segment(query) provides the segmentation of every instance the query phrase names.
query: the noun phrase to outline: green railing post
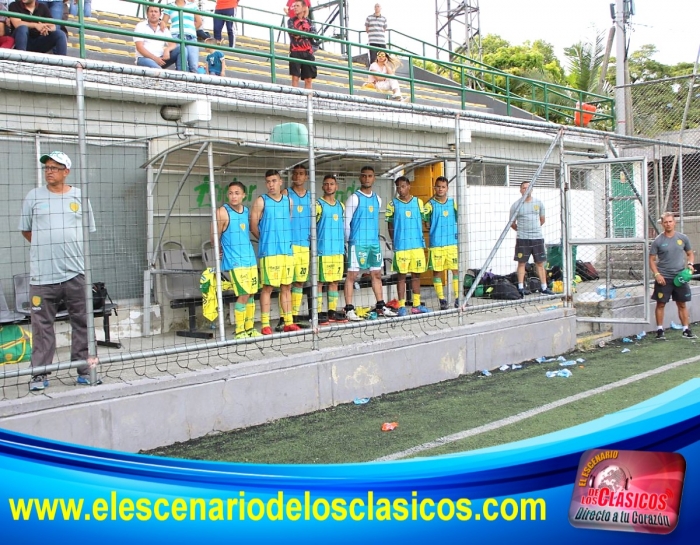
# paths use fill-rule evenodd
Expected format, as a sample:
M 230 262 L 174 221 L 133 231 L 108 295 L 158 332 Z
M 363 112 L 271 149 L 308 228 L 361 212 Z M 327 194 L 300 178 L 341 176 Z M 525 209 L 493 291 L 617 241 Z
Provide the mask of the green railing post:
M 510 115 L 511 111 L 511 103 L 510 80 L 510 76 L 508 73 L 505 77 L 505 81 L 506 101 L 506 111 L 507 115 Z
M 413 57 L 409 55 L 408 59 L 409 65 L 410 90 L 410 95 L 411 103 L 415 103 L 415 79 L 414 74 Z
M 185 43 L 184 24 L 184 15 L 180 7 L 173 4 L 171 7 L 175 8 L 179 11 L 178 24 L 180 56 L 179 61 L 180 69 L 185 72 L 189 71 L 188 70 L 188 57 Z
M 349 82 L 348 80 L 348 87 L 350 95 L 354 95 L 354 71 L 352 55 L 352 46 L 348 41 L 347 46 L 348 73 Z
M 78 7 L 79 39 L 79 54 L 81 59 L 87 59 L 86 45 L 85 44 L 84 9 L 83 5 L 85 0 L 78 0 Z
M 549 121 L 549 100 L 548 96 L 549 96 L 547 83 L 545 83 L 543 87 L 543 92 L 544 112 L 544 116 L 547 121 Z
M 276 84 L 276 55 L 275 51 L 274 30 L 271 26 L 269 29 L 269 39 L 270 49 L 271 57 L 270 55 L 271 71 L 271 83 Z

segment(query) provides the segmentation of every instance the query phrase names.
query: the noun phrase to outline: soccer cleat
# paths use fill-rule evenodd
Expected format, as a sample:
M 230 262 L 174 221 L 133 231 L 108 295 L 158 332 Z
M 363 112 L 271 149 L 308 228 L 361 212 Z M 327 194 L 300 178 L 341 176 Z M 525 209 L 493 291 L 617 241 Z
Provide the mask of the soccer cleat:
M 245 332 L 248 338 L 257 338 L 262 336 L 262 334 L 256 330 L 254 329 L 250 329 Z
M 454 306 L 455 308 L 459 308 L 460 304 L 459 306 L 459 300 L 457 297 L 454 302 Z
M 299 325 L 292 323 L 293 324 L 286 325 L 284 326 L 283 331 L 284 332 L 292 332 L 301 331 L 302 329 Z
M 555 293 L 550 289 L 548 288 L 544 290 L 540 290 L 540 293 L 544 295 L 555 295 Z
M 439 309 L 442 310 L 447 310 L 449 307 L 448 303 L 446 299 L 440 299 L 439 302 Z
M 409 311 L 407 307 L 403 306 L 405 307 L 400 307 L 398 310 L 398 317 L 402 317 L 407 316 L 409 315 Z
M 264 336 L 273 334 L 273 331 L 271 327 L 270 326 L 266 326 L 261 329 L 261 330 L 262 335 Z
M 319 312 L 318 315 L 318 324 L 321 325 L 327 325 L 330 323 L 329 314 L 330 313 L 324 312 Z
M 682 334 L 682 337 L 688 339 L 694 339 L 698 338 L 697 335 L 693 334 L 691 330 L 689 328 L 685 330 L 684 330 Z
M 346 314 L 347 320 L 356 322 L 361 321 L 363 321 L 363 319 L 357 315 L 354 309 L 353 309 L 346 311 Z
M 664 341 L 667 340 L 663 329 L 658 329 L 656 335 L 656 340 L 660 340 Z
M 418 314 L 429 313 L 430 311 L 424 304 L 420 304 L 422 305 L 412 307 L 411 313 L 414 314 Z
M 30 382 L 29 387 L 29 391 L 40 391 L 44 389 L 49 386 L 49 381 L 46 375 L 36 375 L 38 376 L 33 376 Z
M 283 331 L 285 326 L 284 319 L 282 318 L 280 318 L 277 325 L 275 327 L 275 332 L 281 332 Z
M 247 332 L 243 331 L 241 332 L 236 334 L 234 338 L 237 340 L 250 338 Z
M 336 310 L 334 311 L 328 311 L 328 317 L 330 322 L 341 323 L 346 323 L 348 320 L 345 311 L 341 310 Z
M 76 384 L 79 385 L 98 385 L 102 384 L 102 380 L 100 378 L 96 378 L 95 382 L 94 383 L 90 380 L 90 376 L 88 375 L 79 375 L 76 380 Z
M 385 306 L 381 308 L 375 308 L 375 310 L 378 316 L 389 317 L 394 317 L 398 316 L 398 313 L 391 309 L 390 307 Z

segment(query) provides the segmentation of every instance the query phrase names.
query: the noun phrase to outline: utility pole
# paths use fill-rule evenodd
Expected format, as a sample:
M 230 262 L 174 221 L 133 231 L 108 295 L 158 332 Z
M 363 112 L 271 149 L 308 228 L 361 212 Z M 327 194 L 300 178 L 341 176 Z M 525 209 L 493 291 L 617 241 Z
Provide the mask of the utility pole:
M 634 13 L 634 5 L 633 0 L 616 0 L 615 9 L 616 51 L 616 82 L 615 97 L 616 119 L 616 133 L 622 135 L 626 135 L 628 131 L 627 120 L 627 99 L 626 74 L 627 58 L 626 35 L 626 26 L 629 16 Z

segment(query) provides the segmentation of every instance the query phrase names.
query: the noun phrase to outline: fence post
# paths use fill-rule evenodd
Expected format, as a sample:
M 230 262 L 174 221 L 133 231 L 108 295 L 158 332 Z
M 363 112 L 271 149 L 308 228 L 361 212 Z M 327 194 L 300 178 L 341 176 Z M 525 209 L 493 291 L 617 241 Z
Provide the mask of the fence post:
M 311 231 L 310 229 L 310 264 L 309 262 L 311 281 L 311 306 L 309 310 L 311 316 L 312 334 L 312 350 L 319 350 L 318 319 L 318 282 L 317 233 L 315 217 L 316 197 L 316 179 L 314 137 L 313 92 L 307 93 L 307 115 L 308 137 L 308 177 L 310 197 Z

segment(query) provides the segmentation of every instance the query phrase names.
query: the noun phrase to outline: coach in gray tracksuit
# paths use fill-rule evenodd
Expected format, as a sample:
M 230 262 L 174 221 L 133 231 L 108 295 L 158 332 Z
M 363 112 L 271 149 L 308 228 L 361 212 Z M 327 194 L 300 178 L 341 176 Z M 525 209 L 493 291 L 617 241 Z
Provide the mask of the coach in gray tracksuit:
M 31 363 L 32 367 L 52 364 L 56 347 L 54 324 L 58 303 L 65 300 L 69 314 L 72 331 L 71 342 L 71 361 L 86 360 L 88 356 L 82 221 L 83 209 L 80 190 L 65 183 L 71 169 L 71 160 L 65 153 L 55 151 L 40 158 L 40 162 L 44 164 L 46 186 L 33 189 L 28 193 L 23 202 L 19 226 L 23 236 L 30 242 L 30 296 L 33 342 Z M 32 377 L 29 390 L 42 390 L 48 386 L 47 375 L 41 374 Z M 89 384 L 89 369 L 87 365 L 79 368 L 78 384 Z M 89 228 L 91 232 L 96 231 L 92 210 L 89 205 Z

